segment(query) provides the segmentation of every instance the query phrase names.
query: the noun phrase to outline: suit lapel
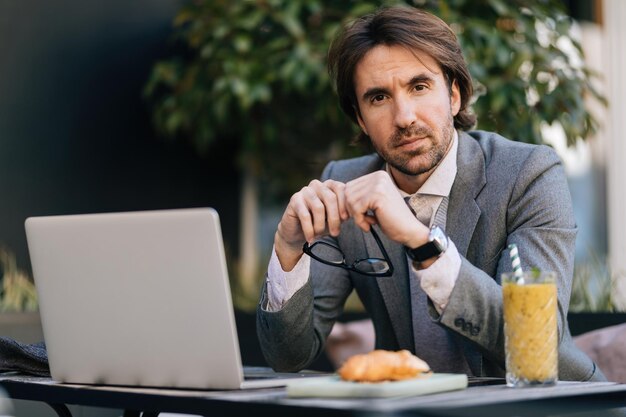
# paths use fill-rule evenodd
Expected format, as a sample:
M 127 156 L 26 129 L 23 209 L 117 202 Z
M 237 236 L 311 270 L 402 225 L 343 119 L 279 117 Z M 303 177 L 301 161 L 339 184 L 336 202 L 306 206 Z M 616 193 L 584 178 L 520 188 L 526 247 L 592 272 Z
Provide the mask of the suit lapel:
M 457 175 L 451 190 L 447 216 L 446 233 L 455 244 L 459 253 L 463 256 L 467 255 L 468 248 L 481 212 L 475 200 L 478 194 L 486 184 L 485 167 L 483 152 L 476 140 L 461 131 L 459 138 L 457 161 Z
M 408 287 L 408 266 L 405 253 L 402 246 L 388 239 L 386 235 L 377 229 L 381 241 L 387 252 L 395 270 L 393 277 L 376 277 L 377 284 L 386 306 L 389 317 L 400 348 L 413 351 L 414 347 L 414 342 L 412 334 L 411 309 L 410 302 L 410 291 Z M 377 257 L 382 257 L 381 253 L 376 242 L 370 233 L 363 233 L 365 243 L 368 256 Z
M 457 174 L 450 194 L 446 225 L 446 231 L 462 256 L 466 256 L 472 236 L 481 213 L 475 199 L 486 183 L 485 166 L 482 150 L 474 138 L 460 131 L 457 160 Z M 384 246 L 387 251 L 395 269 L 394 277 L 377 277 L 376 280 L 388 312 L 392 326 L 397 338 L 400 348 L 414 351 L 414 341 L 412 331 L 412 323 L 408 263 L 402 246 L 389 240 L 381 231 L 379 235 Z M 364 240 L 368 256 L 381 257 L 377 244 L 370 233 L 363 233 Z
M 447 216 L 447 222 L 446 233 L 455 244 L 460 255 L 467 257 L 470 243 L 482 211 L 476 202 L 476 198 L 486 183 L 484 153 L 476 140 L 462 131 L 459 136 L 459 145 L 457 159 L 457 175 L 451 191 Z M 459 338 L 469 365 L 475 375 L 481 375 L 482 363 L 482 356 L 469 341 L 463 338 Z
M 412 332 L 412 323 L 410 295 L 408 276 L 408 263 L 402 246 L 388 239 L 386 235 L 377 227 L 377 231 L 383 245 L 387 252 L 395 270 L 393 277 L 378 277 L 374 278 L 384 301 L 390 321 L 398 342 L 399 348 L 414 351 L 414 340 Z M 355 226 L 357 232 L 362 234 L 367 254 L 371 257 L 382 257 L 381 253 L 376 242 L 370 233 L 364 233 Z M 384 160 L 378 156 L 366 169 L 361 176 L 384 168 Z

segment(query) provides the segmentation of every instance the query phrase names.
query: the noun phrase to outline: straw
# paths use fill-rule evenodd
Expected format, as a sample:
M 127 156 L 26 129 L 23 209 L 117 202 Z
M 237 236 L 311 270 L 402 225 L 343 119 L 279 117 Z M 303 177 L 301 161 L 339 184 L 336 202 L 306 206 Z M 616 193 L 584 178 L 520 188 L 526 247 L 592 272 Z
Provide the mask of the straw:
M 524 282 L 523 276 L 523 272 L 517 246 L 513 243 L 508 247 L 511 260 L 513 269 L 513 273 L 516 278 L 518 284 L 523 284 Z

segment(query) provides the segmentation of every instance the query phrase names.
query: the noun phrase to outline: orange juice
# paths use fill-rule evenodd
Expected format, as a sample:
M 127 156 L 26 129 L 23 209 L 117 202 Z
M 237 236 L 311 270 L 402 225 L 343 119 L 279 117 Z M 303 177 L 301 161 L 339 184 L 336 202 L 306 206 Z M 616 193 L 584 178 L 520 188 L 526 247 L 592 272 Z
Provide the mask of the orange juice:
M 553 273 L 525 273 L 523 277 L 523 283 L 518 281 L 512 274 L 504 274 L 502 283 L 507 381 L 508 386 L 549 385 L 556 383 L 558 373 L 557 290 Z

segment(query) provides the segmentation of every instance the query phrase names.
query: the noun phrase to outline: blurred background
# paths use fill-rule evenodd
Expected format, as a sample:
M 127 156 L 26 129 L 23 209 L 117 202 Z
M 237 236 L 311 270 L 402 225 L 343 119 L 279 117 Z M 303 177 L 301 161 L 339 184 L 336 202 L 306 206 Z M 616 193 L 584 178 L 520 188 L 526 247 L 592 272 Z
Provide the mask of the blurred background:
M 369 152 L 349 145 L 355 130 L 341 115 L 325 70 L 325 56 L 330 39 L 344 20 L 371 10 L 384 3 L 367 1 L 291 0 L 207 1 L 151 0 L 93 2 L 74 0 L 0 0 L 0 274 L 6 299 L 8 282 L 15 282 L 24 301 L 2 306 L 0 333 L 29 342 L 41 339 L 40 333 L 23 333 L 26 323 L 37 322 L 36 310 L 28 317 L 8 311 L 33 310 L 28 285 L 31 274 L 23 223 L 28 216 L 212 206 L 220 213 L 243 348 L 255 351 L 254 323 L 240 318 L 253 311 L 278 221 L 289 195 L 320 173 L 327 160 Z M 626 85 L 620 72 L 625 66 L 626 4 L 619 0 L 519 1 L 480 0 L 418 1 L 410 2 L 439 14 L 457 32 L 476 83 L 475 108 L 481 129 L 496 131 L 511 139 L 553 145 L 565 161 L 579 229 L 572 311 L 607 312 L 626 309 L 626 221 L 623 216 L 626 148 L 618 124 L 624 116 Z M 261 357 L 244 355 L 244 363 L 262 363 Z M 359 312 L 359 300 L 351 300 L 349 311 Z

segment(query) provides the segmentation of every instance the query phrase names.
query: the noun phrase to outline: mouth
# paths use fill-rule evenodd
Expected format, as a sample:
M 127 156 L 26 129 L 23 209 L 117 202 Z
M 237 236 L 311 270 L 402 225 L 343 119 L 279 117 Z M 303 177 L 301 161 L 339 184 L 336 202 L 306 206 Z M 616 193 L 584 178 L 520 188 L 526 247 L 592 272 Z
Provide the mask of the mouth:
M 418 137 L 414 137 L 408 138 L 403 139 L 396 144 L 396 146 L 400 148 L 419 143 L 427 138 L 427 136 L 422 136 Z

